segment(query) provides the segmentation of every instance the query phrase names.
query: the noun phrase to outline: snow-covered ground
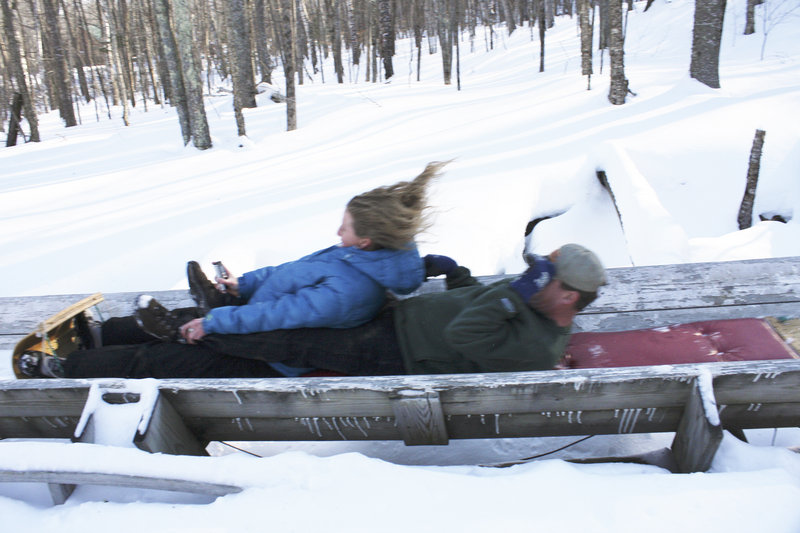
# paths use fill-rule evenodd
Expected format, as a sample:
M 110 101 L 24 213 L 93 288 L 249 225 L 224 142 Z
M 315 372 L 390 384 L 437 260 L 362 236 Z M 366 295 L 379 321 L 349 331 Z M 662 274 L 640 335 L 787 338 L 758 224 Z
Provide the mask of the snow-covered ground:
M 423 55 L 422 80 L 417 83 L 410 41 L 399 41 L 392 83 L 375 84 L 353 79 L 342 85 L 313 79 L 298 89 L 299 130 L 285 133 L 285 108 L 262 95 L 257 109 L 246 110 L 248 138 L 238 138 L 229 94 L 206 97 L 214 148 L 203 152 L 183 146 L 173 110 L 138 104 L 126 128 L 119 115 L 96 122 L 94 105 L 81 107 L 82 125 L 64 130 L 55 112 L 40 118 L 43 142 L 0 150 L 0 244 L 0 296 L 185 289 L 185 262 L 195 258 L 211 271 L 211 261 L 221 259 L 236 273 L 289 260 L 334 243 L 344 204 L 353 194 L 415 176 L 428 161 L 454 159 L 433 191 L 434 224 L 420 242 L 421 252 L 449 254 L 478 274 L 521 272 L 523 248 L 544 254 L 565 242 L 579 242 L 598 252 L 607 267 L 800 255 L 800 48 L 798 11 L 770 29 L 765 48 L 761 17 L 755 35 L 743 36 L 745 0 L 728 1 L 720 70 L 722 89 L 707 88 L 688 77 L 694 2 L 658 0 L 646 14 L 640 2 L 628 18 L 625 63 L 632 94 L 623 107 L 608 104 L 608 58 L 602 74 L 597 56 L 591 92 L 581 76 L 576 20 L 561 17 L 547 34 L 547 72 L 538 73 L 538 42 L 525 27 L 495 38 L 495 50 L 487 51 L 482 31 L 461 46 L 462 91 L 442 84 L 439 55 Z M 726 436 L 710 473 L 672 476 L 659 468 L 618 464 L 574 466 L 555 457 L 627 454 L 669 446 L 671 435 L 596 437 L 534 463 L 502 469 L 475 467 L 540 454 L 576 440 L 567 438 L 456 442 L 447 447 L 406 448 L 396 443 L 248 444 L 263 459 L 238 453 L 206 459 L 152 456 L 134 449 L 105 446 L 0 442 L 2 465 L 33 466 L 56 460 L 76 468 L 120 464 L 141 472 L 177 471 L 211 481 L 238 482 L 252 488 L 211 502 L 196 496 L 81 486 L 65 506 L 50 508 L 44 486 L 0 483 L 0 529 L 4 531 L 252 531 L 492 531 L 501 529 L 575 532 L 598 531 L 800 532 L 800 457 L 783 448 L 800 444 L 796 431 L 750 431 L 750 445 Z M 790 222 L 760 222 L 741 232 L 736 224 L 755 129 L 767 131 L 754 214 L 781 215 Z M 598 168 L 606 171 L 621 212 L 624 233 L 611 200 L 594 178 Z M 530 219 L 558 215 L 539 224 L 527 241 L 523 230 Z M 0 378 L 12 378 L 7 352 L 0 354 Z M 234 451 L 216 444 L 217 456 Z

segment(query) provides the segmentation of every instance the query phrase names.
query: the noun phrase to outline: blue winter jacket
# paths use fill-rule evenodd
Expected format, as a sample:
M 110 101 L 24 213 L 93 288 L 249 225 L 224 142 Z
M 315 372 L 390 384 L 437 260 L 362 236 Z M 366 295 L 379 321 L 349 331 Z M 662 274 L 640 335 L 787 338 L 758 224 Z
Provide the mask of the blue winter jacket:
M 345 328 L 358 326 L 373 318 L 384 303 L 386 288 L 403 295 L 418 288 L 424 279 L 424 265 L 415 246 L 402 250 L 387 250 L 366 251 L 353 247 L 343 247 L 337 245 L 314 253 L 298 260 L 249 272 L 239 278 L 239 294 L 248 301 L 245 305 L 212 309 L 204 319 L 203 326 L 206 333 L 241 334 L 282 329 L 313 327 Z

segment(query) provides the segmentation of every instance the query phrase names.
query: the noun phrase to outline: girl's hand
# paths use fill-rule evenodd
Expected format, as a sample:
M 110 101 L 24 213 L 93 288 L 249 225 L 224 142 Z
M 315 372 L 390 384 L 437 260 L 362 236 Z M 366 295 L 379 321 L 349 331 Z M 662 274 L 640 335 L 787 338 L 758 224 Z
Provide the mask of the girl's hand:
M 218 290 L 224 291 L 229 293 L 235 296 L 239 296 L 238 286 L 239 286 L 237 277 L 231 275 L 230 271 L 224 266 L 227 278 L 215 277 L 215 281 L 217 285 Z
M 179 328 L 181 336 L 185 339 L 188 344 L 195 344 L 205 336 L 205 332 L 203 326 L 203 318 L 197 318 L 188 322 Z

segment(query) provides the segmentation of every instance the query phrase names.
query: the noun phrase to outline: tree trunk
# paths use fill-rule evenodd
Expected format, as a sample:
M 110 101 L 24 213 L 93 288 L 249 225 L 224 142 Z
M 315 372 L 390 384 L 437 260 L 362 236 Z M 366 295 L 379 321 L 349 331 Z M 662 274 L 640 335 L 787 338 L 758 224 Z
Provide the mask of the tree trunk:
M 599 16 L 599 34 L 598 49 L 603 50 L 607 49 L 610 33 L 609 18 L 608 9 L 610 0 L 596 0 Z
M 421 1 L 415 1 L 413 4 L 413 27 L 415 44 L 417 51 L 417 81 L 420 81 L 421 67 L 421 60 L 422 44 L 425 26 L 424 15 L 424 9 Z
M 204 106 L 200 71 L 194 59 L 193 50 L 194 39 L 188 4 L 188 0 L 172 0 L 176 41 L 180 60 L 181 71 L 183 78 L 192 140 L 195 147 L 201 150 L 207 149 L 212 146 L 208 124 Z
M 340 84 L 344 82 L 344 71 L 342 55 L 341 22 L 338 15 L 338 0 L 325 0 L 326 16 L 328 23 L 328 36 L 332 51 L 334 62 L 334 66 L 337 76 L 337 80 Z
M 719 75 L 719 56 L 726 3 L 726 0 L 695 0 L 695 7 L 693 37 L 690 70 L 691 77 L 712 88 L 720 88 Z
M 503 13 L 508 30 L 509 36 L 514 32 L 516 28 L 516 24 L 514 14 L 512 9 L 508 0 L 500 0 L 500 4 L 503 10 Z
M 43 5 L 49 42 L 53 55 L 53 73 L 54 89 L 58 103 L 60 116 L 64 121 L 66 127 L 77 126 L 71 95 L 71 85 L 66 55 L 59 28 L 58 15 L 58 5 L 52 0 L 43 0 Z
M 115 1 L 110 1 L 111 11 L 111 15 L 113 19 L 113 32 L 117 57 L 118 70 L 124 84 L 125 92 L 133 108 L 136 104 L 135 97 L 135 86 L 132 61 L 131 60 L 132 54 L 130 50 L 131 43 L 130 34 L 128 30 L 128 12 L 126 0 L 117 0 L 118 7 L 115 6 Z
M 361 45 L 359 35 L 358 26 L 355 19 L 353 1 L 351 0 L 345 0 L 345 5 L 347 25 L 349 32 L 348 39 L 349 39 L 353 65 L 360 65 Z
M 38 126 L 38 118 L 35 111 L 25 75 L 25 70 L 22 61 L 22 57 L 18 41 L 14 29 L 14 16 L 9 4 L 8 0 L 0 0 L 0 9 L 2 9 L 5 34 L 7 41 L 7 49 L 10 57 L 10 61 L 12 69 L 12 74 L 16 82 L 17 91 L 22 95 L 23 101 L 23 113 L 30 127 L 30 132 L 29 141 L 34 142 L 40 142 L 40 137 Z
M 266 31 L 265 8 L 264 0 L 255 0 L 254 7 L 254 20 L 253 24 L 254 28 L 256 47 L 261 81 L 272 84 L 271 75 L 274 68 L 267 44 L 268 40 Z
M 765 131 L 761 130 L 756 130 L 749 161 L 746 189 L 739 209 L 738 220 L 739 229 L 742 230 L 751 227 L 752 223 L 752 214 L 760 167 L 760 162 L 765 135 Z
M 437 33 L 439 38 L 443 67 L 444 84 L 451 85 L 452 69 L 453 41 L 453 36 L 451 30 L 451 22 L 450 20 L 453 15 L 449 9 L 449 0 L 435 0 L 436 10 Z
M 624 41 L 622 31 L 622 0 L 609 0 L 608 16 L 609 20 L 609 47 L 610 69 L 610 87 L 608 99 L 613 105 L 621 105 L 625 103 L 625 99 L 628 91 L 628 82 L 625 78 L 624 67 Z
M 9 123 L 9 127 L 6 142 L 6 147 L 16 146 L 18 134 L 21 130 L 21 126 L 20 128 L 23 103 L 22 93 L 14 93 L 12 106 L 10 112 Z
M 294 0 L 280 0 L 281 4 L 281 15 L 280 20 L 276 22 L 278 26 L 275 31 L 283 31 L 282 40 L 284 44 L 283 58 L 286 89 L 287 117 L 287 131 L 297 130 L 296 95 L 295 69 L 294 36 L 295 31 L 294 20 L 295 7 Z
M 228 48 L 232 57 L 232 75 L 234 95 L 234 107 L 240 109 L 257 107 L 255 96 L 257 94 L 252 67 L 249 25 L 245 16 L 245 0 L 227 0 L 226 4 L 228 19 L 227 29 L 228 33 Z
M 546 21 L 546 11 L 545 0 L 537 0 L 538 4 L 537 15 L 537 20 L 540 45 L 540 53 L 539 72 L 545 72 L 545 43 Z
M 392 0 L 378 0 L 380 37 L 380 55 L 384 68 L 384 76 L 385 80 L 391 79 L 394 74 L 392 57 L 394 52 L 393 6 Z
M 159 35 L 162 53 L 168 71 L 169 71 L 170 94 L 169 103 L 176 108 L 183 140 L 185 145 L 191 141 L 192 135 L 185 89 L 180 64 L 179 55 L 175 38 L 171 28 L 168 0 L 154 0 L 153 4 L 155 20 Z
M 590 9 L 594 10 L 590 0 L 579 0 L 578 11 L 580 29 L 582 74 L 587 76 L 587 89 L 591 89 L 591 77 L 593 73 L 592 55 L 593 41 L 593 27 L 590 16 Z
M 80 52 L 77 38 L 73 29 L 63 0 L 60 1 L 65 15 L 64 17 L 71 47 L 71 52 L 70 57 L 74 58 L 74 65 L 81 94 L 87 103 L 91 101 L 91 96 L 89 92 L 88 82 L 86 78 L 84 67 L 84 62 Z
M 763 4 L 764 0 L 747 0 L 746 13 L 746 20 L 744 32 L 744 35 L 750 35 L 755 33 L 755 6 Z
M 451 11 L 452 15 L 451 22 L 451 34 L 453 35 L 453 39 L 455 43 L 456 59 L 456 68 L 457 90 L 461 91 L 460 62 L 460 36 L 459 27 L 460 21 L 459 4 L 459 0 L 452 0 L 452 7 Z

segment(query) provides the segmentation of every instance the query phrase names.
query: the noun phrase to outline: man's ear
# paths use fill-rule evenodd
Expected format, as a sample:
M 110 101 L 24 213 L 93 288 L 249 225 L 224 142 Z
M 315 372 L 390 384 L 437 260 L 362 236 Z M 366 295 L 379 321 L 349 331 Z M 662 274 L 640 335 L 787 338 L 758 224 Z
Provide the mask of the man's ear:
M 358 248 L 364 250 L 369 249 L 372 245 L 372 243 L 371 238 L 363 238 L 361 239 L 360 239 L 357 245 Z
M 564 291 L 562 296 L 563 302 L 569 305 L 573 305 L 577 302 L 580 297 L 579 293 L 577 291 L 569 290 Z

